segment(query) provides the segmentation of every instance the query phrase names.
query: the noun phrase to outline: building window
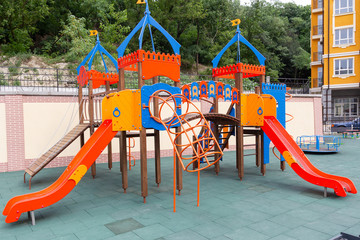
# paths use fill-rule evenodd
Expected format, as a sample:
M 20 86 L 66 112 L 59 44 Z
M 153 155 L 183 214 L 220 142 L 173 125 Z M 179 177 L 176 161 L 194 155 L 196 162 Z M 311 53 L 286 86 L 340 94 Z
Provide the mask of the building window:
M 350 44 L 354 43 L 353 33 L 353 27 L 350 28 L 338 29 L 335 30 L 335 45 L 343 45 Z
M 353 12 L 353 0 L 335 0 L 335 14 L 341 14 Z
M 354 74 L 354 68 L 353 70 L 354 64 L 354 58 L 347 58 L 345 59 L 335 59 L 335 75 L 349 75 Z
M 358 115 L 359 103 L 359 99 L 357 98 L 337 98 L 335 99 L 334 100 L 334 115 L 337 117 L 357 117 Z

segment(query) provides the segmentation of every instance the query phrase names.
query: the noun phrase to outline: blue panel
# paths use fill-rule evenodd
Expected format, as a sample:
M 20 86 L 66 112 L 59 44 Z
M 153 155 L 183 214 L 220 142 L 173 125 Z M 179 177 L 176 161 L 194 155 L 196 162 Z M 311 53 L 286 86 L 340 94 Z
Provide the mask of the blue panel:
M 193 82 L 191 85 L 191 100 L 199 100 L 199 84 L 197 82 Z
M 141 89 L 141 106 L 148 106 L 150 97 L 151 96 L 157 91 L 162 90 L 168 91 L 169 92 L 173 95 L 177 94 L 181 94 L 181 89 L 177 87 L 171 87 L 171 86 L 164 83 L 159 83 L 151 86 L 143 86 Z M 159 123 L 150 117 L 150 115 L 149 108 L 142 108 L 142 124 L 144 128 L 147 128 L 159 130 L 165 130 L 165 127 L 160 123 Z M 179 117 L 181 114 L 181 105 L 182 99 L 180 98 L 176 98 L 176 112 Z M 177 127 L 181 125 L 179 123 L 175 125 L 172 127 Z
M 189 88 L 185 88 L 184 87 L 182 95 L 183 94 L 189 101 L 190 99 L 190 95 Z
M 276 100 L 277 102 L 277 117 L 278 121 L 282 124 L 285 129 L 286 127 L 286 116 L 285 101 L 286 89 L 286 85 L 282 84 L 267 84 L 263 83 L 262 86 L 263 93 L 272 95 Z M 265 135 L 264 142 L 264 163 L 267 164 L 269 163 L 269 155 L 270 139 L 264 134 Z M 286 160 L 282 157 L 281 158 L 281 162 L 282 161 Z
M 211 98 L 211 97 L 216 98 L 216 85 L 214 81 L 209 81 L 208 84 L 208 97 Z
M 232 89 L 230 85 L 226 84 L 224 87 L 224 100 L 227 101 L 231 101 L 232 99 L 231 95 Z

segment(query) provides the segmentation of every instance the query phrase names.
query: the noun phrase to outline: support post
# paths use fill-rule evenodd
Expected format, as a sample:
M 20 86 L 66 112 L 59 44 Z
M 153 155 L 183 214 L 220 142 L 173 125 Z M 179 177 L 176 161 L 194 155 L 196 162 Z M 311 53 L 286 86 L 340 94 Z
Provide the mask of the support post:
M 140 131 L 140 152 L 141 172 L 141 190 L 142 196 L 144 200 L 144 203 L 146 203 L 146 198 L 148 195 L 148 186 L 147 165 L 147 157 L 146 136 L 146 129 L 142 127 Z M 142 64 L 140 61 L 138 64 L 138 88 L 141 89 L 141 88 L 144 84 L 144 82 L 142 78 Z
M 261 164 L 261 133 L 261 129 L 259 129 L 256 133 L 255 137 L 256 147 L 256 165 L 258 168 Z M 259 95 L 261 94 L 261 87 L 257 86 L 256 88 L 255 86 L 255 93 Z
M 154 141 L 155 159 L 155 179 L 158 186 L 158 188 L 161 182 L 161 173 L 160 154 L 160 134 L 159 130 L 154 130 Z M 159 104 L 159 100 L 156 98 L 155 97 L 153 102 L 154 106 L 154 116 L 158 117 L 159 115 L 159 107 L 158 109 Z M 158 77 L 154 77 L 152 80 L 154 85 L 155 84 L 158 83 Z
M 122 186 L 125 193 L 128 187 L 128 180 L 127 161 L 127 148 L 126 135 L 126 131 L 122 131 L 121 130 L 119 139 L 120 149 L 120 169 L 122 176 Z M 119 69 L 119 75 L 118 90 L 121 91 L 125 89 L 125 72 L 124 68 L 120 68 L 122 69 Z
M 110 143 L 108 145 L 108 167 L 111 171 L 112 167 L 112 143 L 110 140 Z M 106 81 L 106 94 L 108 94 L 110 90 L 110 82 L 108 81 Z
M 242 105 L 241 99 L 241 95 L 243 91 L 243 73 L 235 73 L 235 86 L 239 91 L 239 104 L 235 105 L 236 118 L 240 120 L 240 125 L 236 127 L 236 158 L 238 170 L 238 175 L 241 181 L 243 179 L 244 173 L 244 149 L 243 138 L 244 134 L 242 125 L 241 121 L 241 103 Z
M 178 194 L 181 195 L 181 191 L 183 187 L 182 176 L 182 167 L 179 159 L 176 155 L 176 174 L 177 186 Z M 182 141 L 181 139 L 181 135 L 177 138 L 176 142 L 177 146 L 177 151 L 180 153 L 182 150 L 181 145 L 180 147 Z M 177 127 L 176 129 L 176 133 L 180 133 L 181 131 L 181 127 Z M 175 82 L 175 87 L 179 87 L 180 89 L 180 82 Z
M 264 133 L 262 129 L 261 132 L 261 171 L 262 175 L 265 175 L 266 173 L 266 164 L 264 162 Z M 260 92 L 262 95 L 262 84 L 265 83 L 265 75 L 260 75 L 259 83 L 260 87 Z
M 79 122 L 80 124 L 84 123 L 84 107 L 83 92 L 83 88 L 80 84 L 79 86 L 78 96 L 79 110 Z M 84 133 L 81 133 L 80 138 L 80 148 L 82 148 L 85 143 L 85 140 Z
M 34 227 L 35 223 L 35 216 L 34 211 L 29 211 L 28 214 L 28 218 L 31 219 L 32 224 Z
M 88 96 L 89 100 L 89 109 L 90 127 L 90 137 L 94 132 L 95 127 L 94 124 L 94 107 L 93 90 L 93 81 L 91 80 L 89 80 L 89 92 Z M 96 162 L 95 160 L 91 167 L 91 173 L 93 178 L 95 178 L 96 174 Z
M 214 129 L 213 134 L 216 136 L 214 136 L 219 143 L 220 131 L 219 133 L 219 128 L 218 124 L 213 123 Z M 213 113 L 218 113 L 219 111 L 219 105 L 217 97 L 216 97 L 212 100 L 214 101 L 213 108 Z M 214 165 L 215 167 L 215 171 L 216 175 L 218 175 L 220 171 L 220 161 L 219 161 Z M 213 77 L 213 81 L 216 83 L 218 81 L 218 77 Z M 215 154 L 214 160 L 215 160 L 219 158 L 219 154 Z M 215 149 L 214 150 L 218 152 L 219 150 L 217 147 L 217 145 L 215 145 Z

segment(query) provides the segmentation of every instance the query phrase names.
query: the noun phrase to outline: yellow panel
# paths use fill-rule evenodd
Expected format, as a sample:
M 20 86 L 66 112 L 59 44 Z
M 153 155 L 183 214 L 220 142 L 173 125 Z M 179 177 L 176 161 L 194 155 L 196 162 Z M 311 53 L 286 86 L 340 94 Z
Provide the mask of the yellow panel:
M 113 123 L 113 131 L 124 131 L 137 130 L 141 130 L 142 125 L 141 120 L 141 90 L 125 90 L 115 94 L 112 98 L 112 107 L 111 111 Z
M 242 116 L 241 120 L 242 126 L 263 126 L 264 116 L 264 102 L 261 96 L 256 94 L 242 94 L 241 98 Z
M 344 15 L 336 16 L 335 19 L 335 27 L 339 27 L 353 25 L 354 17 L 354 15 L 352 14 L 347 14 L 349 15 Z
M 112 104 L 112 96 L 116 95 L 116 93 L 112 93 L 103 98 L 102 103 L 102 121 L 112 119 L 112 113 L 113 109 Z
M 296 163 L 296 161 L 293 157 L 288 151 L 284 151 L 282 154 L 282 155 L 286 161 L 289 165 L 290 166 L 294 163 Z
M 69 179 L 70 180 L 74 180 L 76 185 L 78 184 L 78 183 L 86 173 L 88 169 L 87 168 L 85 165 L 80 165 L 73 173 Z
M 242 126 L 247 120 L 247 95 L 245 94 L 241 94 L 241 120 Z
M 260 95 L 262 96 L 264 103 L 264 116 L 272 116 L 276 117 L 277 112 L 276 107 L 276 102 L 275 98 L 271 95 L 265 94 Z

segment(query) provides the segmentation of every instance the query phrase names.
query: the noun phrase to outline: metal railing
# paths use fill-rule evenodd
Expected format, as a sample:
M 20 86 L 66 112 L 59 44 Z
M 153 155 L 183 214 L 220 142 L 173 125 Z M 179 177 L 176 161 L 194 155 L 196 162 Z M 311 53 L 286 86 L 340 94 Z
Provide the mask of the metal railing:
M 310 91 L 311 81 L 310 79 L 296 78 L 278 78 L 278 81 L 281 83 L 286 84 L 287 88 L 291 88 L 287 91 L 291 94 L 309 94 Z
M 313 62 L 320 61 L 322 61 L 323 56 L 323 52 L 313 52 Z
M 0 93 L 6 94 L 9 93 L 32 93 L 71 94 L 76 95 L 78 90 L 77 77 L 77 71 L 73 69 L 35 68 L 23 67 L 0 67 Z M 307 93 L 310 85 L 310 80 L 306 79 L 279 78 L 277 82 L 286 84 L 292 88 L 291 92 L 302 93 Z M 181 74 L 181 83 L 182 85 L 198 81 L 207 81 L 212 80 L 212 75 Z M 125 88 L 130 89 L 138 89 L 138 78 L 136 72 L 130 72 L 126 71 L 125 76 L 126 80 L 125 84 Z M 255 86 L 259 85 L 258 78 L 254 78 L 244 80 L 244 91 L 254 92 Z M 166 77 L 160 76 L 158 77 L 159 83 L 165 83 L 170 85 L 174 84 L 172 80 Z M 230 79 L 222 79 L 221 81 L 225 84 L 229 84 L 234 87 L 234 80 Z M 105 85 L 93 91 L 95 93 L 104 91 Z M 152 80 L 146 80 L 144 85 L 152 85 Z M 87 96 L 87 88 L 83 88 L 83 94 Z M 117 84 L 111 85 L 111 89 L 117 89 Z
M 313 27 L 313 35 L 323 35 L 324 31 L 323 33 L 323 25 L 316 25 L 314 26 Z
M 323 83 L 323 78 L 312 78 L 312 88 L 322 87 Z

